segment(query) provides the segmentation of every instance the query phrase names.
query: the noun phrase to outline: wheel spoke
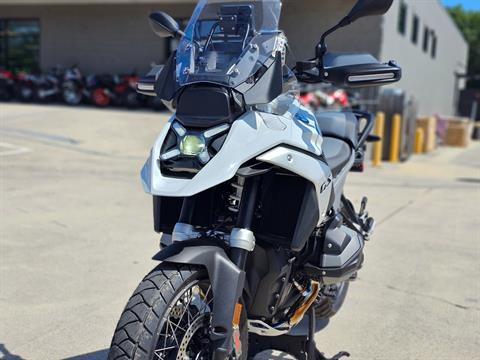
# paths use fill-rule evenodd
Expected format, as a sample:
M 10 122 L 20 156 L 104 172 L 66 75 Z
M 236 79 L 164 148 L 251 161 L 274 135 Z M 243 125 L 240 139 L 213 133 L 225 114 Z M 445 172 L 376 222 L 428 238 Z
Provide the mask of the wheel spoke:
M 169 325 L 172 331 L 172 335 L 174 339 L 177 346 L 178 348 L 179 344 L 178 339 L 177 340 L 176 334 L 172 326 L 172 324 L 170 320 L 168 320 L 167 325 Z
M 181 322 L 183 319 L 183 317 L 187 311 L 189 312 L 189 310 L 188 310 L 190 305 L 193 299 L 193 296 L 190 296 L 189 300 L 184 309 L 178 321 L 178 323 L 182 323 Z M 187 324 L 190 326 L 190 323 Z
M 176 347 L 174 346 L 169 346 L 171 347 L 166 347 L 161 349 L 155 350 L 154 354 L 160 359 L 158 360 L 163 360 L 165 359 L 165 355 L 164 353 L 169 350 L 176 349 Z
M 207 334 L 202 331 L 210 315 L 211 311 L 211 304 L 213 303 L 212 288 L 211 284 L 204 283 L 205 287 L 196 283 L 184 291 L 183 294 L 179 294 L 176 301 L 171 304 L 164 316 L 164 324 L 160 336 L 158 348 L 154 352 L 155 356 L 160 360 L 173 359 L 203 359 L 205 354 L 202 349 L 203 347 L 201 338 Z M 164 339 L 160 339 L 163 335 Z
M 207 306 L 210 304 L 213 299 L 213 297 L 207 304 L 208 298 L 208 296 L 211 290 L 212 286 L 210 285 L 207 290 L 206 294 L 204 296 L 204 305 L 202 309 L 200 309 L 200 313 L 204 313 L 204 310 L 205 312 Z

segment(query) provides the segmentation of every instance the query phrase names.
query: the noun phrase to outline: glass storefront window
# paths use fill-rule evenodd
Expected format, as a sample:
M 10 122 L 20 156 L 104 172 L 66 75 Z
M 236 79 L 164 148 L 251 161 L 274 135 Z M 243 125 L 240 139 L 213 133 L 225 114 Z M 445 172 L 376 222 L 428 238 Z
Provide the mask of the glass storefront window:
M 22 19 L 0 19 L 0 66 L 9 70 L 16 71 L 34 71 L 39 68 L 40 42 L 40 26 L 38 20 Z

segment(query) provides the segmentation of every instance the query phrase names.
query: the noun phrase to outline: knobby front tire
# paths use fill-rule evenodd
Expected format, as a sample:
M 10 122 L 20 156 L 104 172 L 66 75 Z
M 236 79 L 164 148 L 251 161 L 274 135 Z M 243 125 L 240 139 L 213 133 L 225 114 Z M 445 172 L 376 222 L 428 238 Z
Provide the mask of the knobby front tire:
M 206 271 L 202 268 L 185 265 L 180 266 L 166 263 L 162 263 L 143 279 L 128 302 L 121 316 L 114 334 L 107 360 L 150 360 L 159 359 L 174 360 L 186 353 L 202 353 L 201 359 L 210 357 L 205 348 L 205 341 L 208 337 L 208 330 L 209 318 L 214 299 Z M 248 348 L 246 321 L 242 321 L 241 337 L 242 341 L 242 355 L 239 359 L 246 359 Z

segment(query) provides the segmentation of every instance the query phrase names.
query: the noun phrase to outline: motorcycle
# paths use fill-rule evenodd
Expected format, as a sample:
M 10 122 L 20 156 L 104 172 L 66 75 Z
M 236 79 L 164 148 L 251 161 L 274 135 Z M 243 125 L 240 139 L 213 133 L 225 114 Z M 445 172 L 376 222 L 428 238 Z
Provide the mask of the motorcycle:
M 112 75 L 104 74 L 102 75 L 91 75 L 87 76 L 86 81 L 86 86 L 84 90 L 84 93 L 87 99 L 91 100 L 91 103 L 98 107 L 106 107 L 111 105 L 113 96 L 113 90 L 112 90 L 115 85 L 115 77 Z
M 136 88 L 138 77 L 134 75 L 127 75 L 123 76 L 119 75 L 108 75 L 92 75 L 87 78 L 87 93 L 93 104 L 99 107 L 106 107 L 110 105 L 123 106 L 132 109 L 142 106 L 145 101 L 145 96 L 136 92 Z
M 147 107 L 150 108 L 155 111 L 163 111 L 167 109 L 165 105 L 162 100 L 156 97 L 149 97 L 147 101 Z
M 12 72 L 7 70 L 1 69 L 0 70 L 0 101 L 9 101 L 13 99 L 14 95 L 14 76 Z
M 118 106 L 124 106 L 129 109 L 136 109 L 142 106 L 146 101 L 146 97 L 136 91 L 136 87 L 138 82 L 138 76 L 134 75 L 125 75 L 117 78 L 117 83 L 114 89 L 114 93 L 115 101 Z
M 84 96 L 85 87 L 84 78 L 79 68 L 75 66 L 71 68 L 66 70 L 63 77 L 62 90 L 62 98 L 64 102 L 68 105 L 75 106 L 79 105 L 82 101 Z
M 53 102 L 59 100 L 61 95 L 61 87 L 64 74 L 64 70 L 60 67 L 56 66 L 47 73 L 38 75 L 33 77 L 34 91 L 34 100 L 41 102 Z
M 21 72 L 16 75 L 14 90 L 15 98 L 22 102 L 32 102 L 35 97 L 36 76 L 32 74 L 25 72 Z
M 315 111 L 335 110 L 348 109 L 350 106 L 349 94 L 343 89 L 332 88 L 331 86 L 320 86 L 322 87 L 309 91 L 303 91 L 300 93 L 299 100 L 304 106 L 309 107 L 312 111 L 317 112 Z
M 156 67 L 136 85 L 140 93 L 160 97 L 175 112 L 161 132 L 141 173 L 144 190 L 153 197 L 154 229 L 162 235 L 161 250 L 152 258 L 161 263 L 144 278 L 126 305 L 113 336 L 108 359 L 249 359 L 269 348 L 289 353 L 299 359 L 327 359 L 316 347 L 314 333 L 324 328 L 340 307 L 363 262 L 364 245 L 373 233 L 376 221 L 367 214 L 365 197 L 358 212 L 344 194 L 343 188 L 349 173 L 366 143 L 372 140 L 373 114 L 353 111 L 313 113 L 296 99 L 296 83 L 330 83 L 343 88 L 391 84 L 401 79 L 401 68 L 394 62 L 380 63 L 371 55 L 338 54 L 327 52 L 326 39 L 328 35 L 364 16 L 385 14 L 393 0 L 359 0 L 349 14 L 322 36 L 314 60 L 299 62 L 291 71 L 285 64 L 287 38 L 278 28 L 281 9 L 281 0 L 232 1 L 200 0 L 184 32 L 170 15 L 160 12 L 149 15 L 153 30 L 160 37 L 180 37 L 178 49 L 163 67 Z M 349 354 L 342 352 L 332 358 L 338 359 Z

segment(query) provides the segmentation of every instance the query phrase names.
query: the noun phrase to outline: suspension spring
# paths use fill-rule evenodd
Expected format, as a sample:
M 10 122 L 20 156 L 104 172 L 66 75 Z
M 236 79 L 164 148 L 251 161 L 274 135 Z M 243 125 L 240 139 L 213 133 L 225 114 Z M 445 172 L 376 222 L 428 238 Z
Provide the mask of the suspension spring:
M 232 212 L 236 214 L 239 212 L 241 200 L 242 198 L 243 189 L 245 184 L 245 178 L 240 176 L 236 176 L 234 182 L 231 183 L 231 185 L 234 189 L 233 193 L 230 194 L 228 200 L 228 209 Z

